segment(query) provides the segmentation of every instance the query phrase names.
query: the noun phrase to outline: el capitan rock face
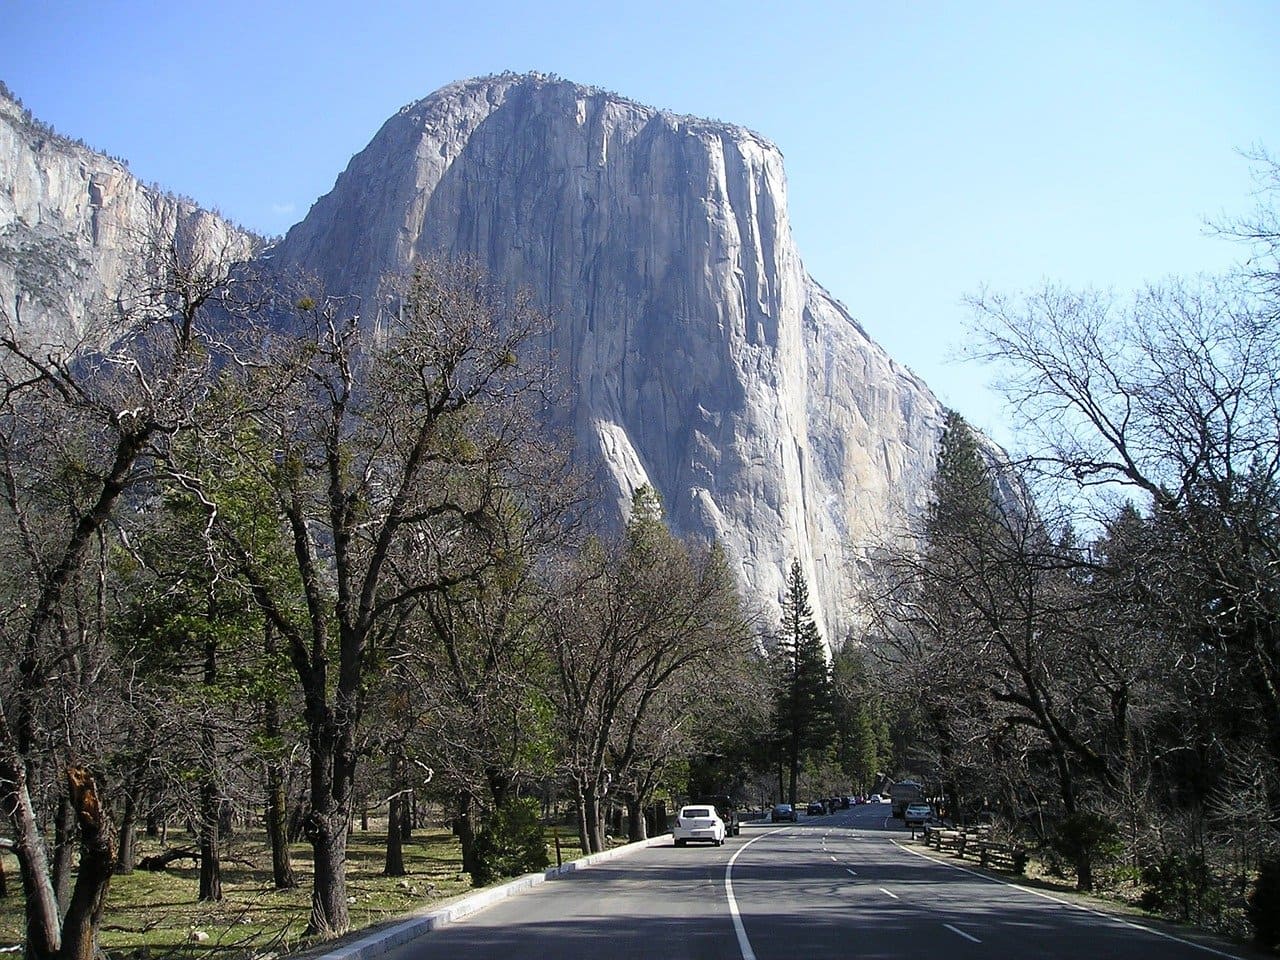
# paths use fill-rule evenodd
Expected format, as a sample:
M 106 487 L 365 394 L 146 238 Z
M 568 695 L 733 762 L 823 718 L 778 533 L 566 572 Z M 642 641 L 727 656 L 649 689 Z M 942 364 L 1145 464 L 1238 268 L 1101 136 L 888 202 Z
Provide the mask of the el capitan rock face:
M 888 356 L 805 270 L 790 234 L 782 156 L 772 144 L 744 128 L 656 111 L 603 91 L 537 75 L 506 75 L 454 84 L 396 113 L 272 253 L 278 263 L 319 275 L 330 292 L 353 293 L 372 304 L 382 274 L 403 270 L 418 255 L 469 255 L 510 284 L 530 287 L 556 322 L 551 345 L 576 393 L 572 421 L 585 455 L 600 458 L 621 511 L 635 488 L 647 481 L 659 491 L 676 529 L 718 537 L 755 598 L 776 610 L 791 557 L 799 556 L 830 633 L 848 621 L 845 606 L 863 549 L 877 531 L 893 529 L 924 506 L 944 411 L 924 384 Z
M 924 508 L 943 412 L 925 385 L 890 358 L 805 271 L 789 230 L 782 156 L 772 144 L 744 128 L 656 111 L 600 90 L 536 75 L 507 75 L 453 84 L 395 114 L 298 225 L 271 252 L 271 261 L 317 274 L 329 292 L 355 294 L 372 304 L 382 275 L 404 270 L 416 255 L 471 255 L 510 285 L 530 287 L 555 322 L 550 344 L 573 392 L 569 416 L 586 462 L 597 462 L 621 514 L 640 483 L 656 487 L 677 530 L 718 537 L 756 602 L 776 610 L 791 557 L 800 557 L 831 641 L 850 620 L 846 606 L 866 544 Z M 257 239 L 191 203 L 140 184 L 123 164 L 52 133 L 0 90 L 0 301 L 30 340 L 78 343 L 97 304 L 118 292 L 148 235 L 235 260 L 250 256 Z

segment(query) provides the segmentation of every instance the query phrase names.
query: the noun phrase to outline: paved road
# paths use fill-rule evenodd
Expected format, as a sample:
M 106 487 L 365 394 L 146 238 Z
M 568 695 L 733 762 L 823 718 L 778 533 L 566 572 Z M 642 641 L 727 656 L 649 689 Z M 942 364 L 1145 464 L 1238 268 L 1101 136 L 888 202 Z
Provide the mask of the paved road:
M 999 958 L 1156 958 L 1208 960 L 1214 956 L 1244 956 L 1240 951 L 1181 941 L 933 861 L 894 844 L 909 834 L 887 816 L 887 803 L 802 820 L 799 825 L 748 825 L 722 848 L 660 846 L 550 882 L 429 935 L 393 954 L 393 960 L 465 960 L 521 958 L 699 960 L 789 960 L 793 958 L 866 958 L 872 960 Z

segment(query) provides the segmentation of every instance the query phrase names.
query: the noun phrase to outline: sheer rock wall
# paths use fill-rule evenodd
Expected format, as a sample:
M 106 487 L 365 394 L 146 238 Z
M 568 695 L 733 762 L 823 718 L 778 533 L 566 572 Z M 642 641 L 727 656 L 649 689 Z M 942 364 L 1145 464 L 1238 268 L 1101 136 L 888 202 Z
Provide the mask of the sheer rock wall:
M 805 270 L 790 233 L 782 154 L 749 129 L 657 111 L 600 90 L 536 75 L 506 75 L 453 84 L 395 114 L 274 252 L 280 263 L 315 272 L 330 290 L 374 300 L 380 275 L 405 269 L 415 256 L 437 253 L 474 256 L 498 277 L 532 289 L 556 322 L 551 345 L 577 395 L 571 417 L 585 455 L 599 458 L 621 514 L 638 484 L 650 483 L 659 491 L 676 529 L 718 538 L 756 599 L 776 611 L 791 558 L 800 557 L 830 635 L 856 619 L 847 603 L 867 543 L 925 505 L 943 409 L 920 379 L 891 359 Z

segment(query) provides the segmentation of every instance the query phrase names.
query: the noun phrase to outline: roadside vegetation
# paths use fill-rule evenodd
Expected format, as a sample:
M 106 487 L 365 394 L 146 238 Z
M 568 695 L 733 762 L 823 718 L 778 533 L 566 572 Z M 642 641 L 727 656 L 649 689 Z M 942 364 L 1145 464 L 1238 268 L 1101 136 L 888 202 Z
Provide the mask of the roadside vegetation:
M 1275 879 L 1280 846 L 1280 252 L 1276 205 L 1280 166 L 1260 156 L 1261 205 L 1251 216 L 1220 229 L 1246 246 L 1247 265 L 1229 276 L 1172 279 L 1126 296 L 1051 286 L 1013 297 L 986 292 L 972 299 L 974 355 L 999 365 L 1022 447 L 1008 463 L 953 413 L 946 423 L 931 507 L 918 526 L 880 552 L 865 603 L 868 648 L 876 651 L 898 741 L 898 767 L 928 784 L 947 816 L 959 823 L 987 819 L 1028 848 L 1049 876 L 1071 878 L 1079 891 L 1110 890 L 1165 916 L 1278 946 L 1272 917 L 1280 915 Z
M 221 900 L 201 901 L 195 895 L 200 883 L 198 862 L 190 857 L 175 861 L 161 871 L 138 870 L 112 880 L 110 910 L 100 930 L 100 946 L 108 955 L 128 957 L 175 957 L 284 955 L 306 942 L 303 935 L 309 910 L 310 891 L 302 886 L 280 890 L 271 881 L 271 850 L 264 832 L 246 832 L 229 839 L 221 852 L 226 863 Z M 405 875 L 387 878 L 383 870 L 386 842 L 385 821 L 367 833 L 357 829 L 350 841 L 347 879 L 353 928 L 359 928 L 391 919 L 471 890 L 470 878 L 462 872 L 459 845 L 450 832 L 442 829 L 420 830 L 404 846 Z M 0 898 L 0 942 L 20 943 L 24 923 L 21 897 Z M 294 867 L 305 874 L 311 871 L 309 846 L 303 843 L 292 846 Z M 142 840 L 138 849 L 143 857 L 158 855 L 166 848 L 155 841 Z

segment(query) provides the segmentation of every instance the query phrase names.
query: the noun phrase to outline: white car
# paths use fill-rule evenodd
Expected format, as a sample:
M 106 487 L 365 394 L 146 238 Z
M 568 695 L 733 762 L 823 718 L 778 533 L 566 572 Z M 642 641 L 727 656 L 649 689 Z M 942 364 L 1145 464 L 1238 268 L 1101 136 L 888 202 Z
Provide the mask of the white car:
M 680 847 L 691 841 L 706 841 L 718 846 L 723 845 L 726 834 L 726 827 L 713 805 L 700 805 L 683 806 L 678 813 L 673 831 L 675 846 Z
M 930 805 L 924 802 L 909 803 L 904 812 L 904 822 L 906 826 L 923 825 L 933 819 L 933 811 Z

